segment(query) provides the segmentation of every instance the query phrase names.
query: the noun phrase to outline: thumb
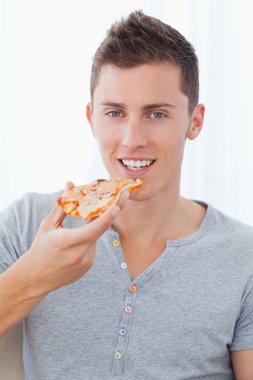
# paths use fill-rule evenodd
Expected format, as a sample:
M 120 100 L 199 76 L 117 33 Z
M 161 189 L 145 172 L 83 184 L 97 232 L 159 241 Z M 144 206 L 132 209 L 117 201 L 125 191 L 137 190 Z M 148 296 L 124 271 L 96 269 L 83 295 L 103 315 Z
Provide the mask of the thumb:
M 114 221 L 124 206 L 130 194 L 126 191 L 121 194 L 117 203 L 118 204 L 111 207 L 105 212 L 100 216 L 87 225 L 86 224 L 86 229 L 85 229 L 87 233 L 92 240 L 97 240 L 110 226 Z
M 61 226 L 61 222 L 62 223 L 66 215 L 66 214 L 61 207 L 57 204 L 54 207 L 45 219 L 44 222 L 44 226 L 49 229 L 62 227 Z M 66 192 L 74 187 L 74 185 L 71 181 L 67 181 L 69 182 L 66 182 L 64 191 L 63 195 L 67 193 Z

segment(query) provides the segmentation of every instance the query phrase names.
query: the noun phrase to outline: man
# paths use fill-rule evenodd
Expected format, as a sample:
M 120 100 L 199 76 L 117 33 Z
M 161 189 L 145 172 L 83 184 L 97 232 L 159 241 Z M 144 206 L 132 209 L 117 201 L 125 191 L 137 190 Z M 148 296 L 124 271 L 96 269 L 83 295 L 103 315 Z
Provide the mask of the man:
M 221 380 L 253 380 L 253 229 L 227 216 L 204 202 L 185 199 L 180 194 L 180 173 L 186 139 L 193 140 L 199 135 L 203 123 L 205 106 L 198 103 L 198 62 L 193 48 L 185 38 L 171 27 L 138 11 L 112 26 L 94 57 L 91 78 L 91 101 L 87 106 L 87 116 L 94 135 L 98 142 L 103 160 L 110 177 L 141 178 L 145 185 L 127 200 L 128 194 L 122 195 L 117 206 L 83 226 L 80 220 L 66 216 L 54 203 L 61 192 L 53 194 L 27 194 L 2 213 L 0 231 L 1 236 L 0 317 L 1 335 L 24 318 L 24 363 L 27 380 L 46 379 L 123 379 L 168 380 L 206 379 Z M 70 181 L 66 188 L 74 186 Z

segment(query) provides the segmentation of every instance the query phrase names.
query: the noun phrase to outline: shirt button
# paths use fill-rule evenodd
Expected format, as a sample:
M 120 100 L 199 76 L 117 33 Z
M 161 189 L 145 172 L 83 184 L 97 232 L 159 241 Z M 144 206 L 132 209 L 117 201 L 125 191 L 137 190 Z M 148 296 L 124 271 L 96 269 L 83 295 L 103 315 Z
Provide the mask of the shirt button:
M 113 244 L 114 247 L 118 247 L 120 244 L 119 240 L 113 240 L 112 244 Z
M 127 264 L 124 262 L 121 263 L 121 268 L 124 269 L 128 268 L 127 267 Z
M 114 356 L 116 360 L 117 359 L 120 359 L 122 356 L 120 352 L 116 352 Z
M 131 293 L 135 293 L 137 291 L 137 287 L 135 285 L 131 285 L 129 288 L 129 290 Z
M 127 314 L 131 313 L 132 311 L 132 307 L 130 306 L 126 306 L 124 309 Z
M 128 331 L 124 328 L 122 328 L 119 330 L 119 334 L 122 336 L 124 336 L 127 332 Z

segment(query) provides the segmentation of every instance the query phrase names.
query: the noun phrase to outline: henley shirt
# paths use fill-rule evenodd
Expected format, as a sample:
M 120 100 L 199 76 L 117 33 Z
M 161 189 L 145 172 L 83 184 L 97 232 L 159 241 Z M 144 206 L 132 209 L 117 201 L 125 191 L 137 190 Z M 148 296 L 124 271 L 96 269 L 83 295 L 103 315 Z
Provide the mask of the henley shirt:
M 23 322 L 24 341 L 23 346 L 24 367 L 26 380 L 173 380 L 234 380 L 230 356 L 230 350 L 253 349 L 253 228 L 224 214 L 209 204 L 197 201 L 208 209 L 199 228 L 193 235 L 166 242 L 166 248 L 149 267 L 132 281 L 124 257 L 118 233 L 111 227 L 97 240 L 95 262 L 89 271 L 78 281 L 50 292 L 29 314 Z M 0 272 L 4 271 L 30 248 L 41 221 L 52 209 L 63 191 L 51 194 L 27 193 L 0 214 Z M 63 226 L 74 228 L 83 225 L 82 219 L 66 216 Z M 142 234 L 141 230 L 137 230 L 135 234 Z

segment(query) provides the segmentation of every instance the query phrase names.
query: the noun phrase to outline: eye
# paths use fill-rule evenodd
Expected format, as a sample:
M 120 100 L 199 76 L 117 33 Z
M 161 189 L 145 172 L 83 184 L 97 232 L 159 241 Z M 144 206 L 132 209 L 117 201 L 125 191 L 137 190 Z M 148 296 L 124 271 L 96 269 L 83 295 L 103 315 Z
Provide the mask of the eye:
M 122 115 L 123 114 L 118 111 L 111 111 L 106 114 L 107 115 L 113 118 L 120 117 L 124 116 Z
M 157 111 L 153 112 L 150 116 L 150 117 L 155 119 L 162 118 L 166 117 L 165 113 Z

